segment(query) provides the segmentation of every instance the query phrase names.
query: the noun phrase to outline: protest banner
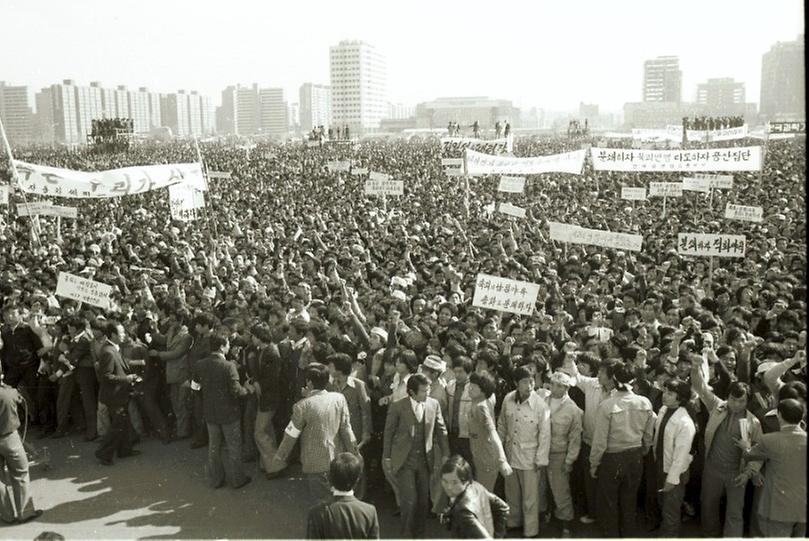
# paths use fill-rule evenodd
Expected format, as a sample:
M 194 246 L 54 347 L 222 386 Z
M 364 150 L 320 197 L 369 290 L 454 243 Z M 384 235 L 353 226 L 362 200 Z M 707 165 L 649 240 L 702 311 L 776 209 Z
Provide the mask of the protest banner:
M 381 173 L 372 171 L 370 172 L 369 173 L 369 180 L 372 181 L 382 182 L 390 180 L 390 175 L 385 173 Z
M 636 128 L 632 130 L 631 136 L 633 140 L 648 143 L 653 143 L 657 142 L 662 143 L 667 142 L 680 142 L 682 139 L 682 134 L 672 134 L 666 129 L 656 129 Z
M 494 156 L 477 152 L 473 150 L 466 150 L 466 167 L 468 176 L 479 176 L 493 174 L 535 174 L 557 172 L 581 175 L 587 150 L 579 150 L 571 152 L 546 156 L 519 158 L 504 156 Z
M 374 180 L 370 179 L 365 181 L 364 190 L 365 195 L 378 195 L 385 196 L 394 195 L 399 196 L 403 195 L 403 181 L 389 180 Z
M 47 166 L 42 166 L 14 160 L 15 166 L 19 174 L 20 186 L 25 193 L 72 198 L 108 198 L 141 193 L 182 183 L 192 184 L 200 190 L 205 190 L 205 182 L 201 168 L 198 163 L 139 166 L 103 171 L 93 172 L 76 171 Z
M 649 197 L 659 196 L 666 197 L 682 197 L 683 185 L 681 182 L 649 182 Z
M 337 161 L 328 161 L 327 166 L 330 172 L 349 172 L 351 165 L 350 161 L 342 160 Z
M 745 235 L 708 234 L 694 233 L 678 233 L 678 254 L 682 255 L 714 257 L 744 257 L 745 253 L 746 239 Z
M 476 284 L 473 299 L 473 306 L 481 308 L 525 315 L 531 315 L 535 307 L 539 290 L 539 285 L 534 283 L 515 280 L 479 273 L 476 278 Z
M 351 171 L 351 175 L 356 176 L 364 175 L 368 174 L 369 170 L 367 168 L 363 168 L 357 167 L 356 168 L 352 167 Z
M 738 205 L 730 203 L 727 203 L 725 214 L 725 218 L 759 223 L 763 221 L 763 207 Z
M 805 121 L 785 121 L 783 122 L 769 122 L 768 127 L 768 133 L 773 134 L 805 134 Z
M 500 154 L 512 151 L 513 138 L 504 138 L 492 140 L 484 140 L 472 138 L 442 138 L 441 141 L 443 154 L 462 151 L 466 149 L 471 149 L 490 154 Z
M 89 304 L 104 309 L 109 309 L 111 305 L 112 286 L 65 272 L 59 272 L 56 290 L 56 295 Z
M 525 209 L 511 204 L 507 202 L 501 202 L 498 207 L 498 211 L 504 214 L 518 218 L 524 218 L 526 214 L 526 210 Z
M 8 205 L 9 203 L 10 185 L 0 185 L 0 205 Z
M 708 193 L 710 190 L 710 184 L 708 180 L 700 178 L 682 177 L 682 191 L 693 191 L 703 193 Z
M 640 251 L 642 246 L 643 239 L 642 235 L 624 233 L 591 229 L 584 228 L 579 226 L 565 224 L 554 222 L 549 222 L 550 230 L 550 239 L 557 241 L 567 243 L 599 246 L 621 250 L 634 251 Z
M 211 179 L 222 179 L 229 180 L 232 178 L 232 174 L 229 172 L 213 171 L 209 171 L 208 174 L 208 178 Z
M 523 193 L 526 177 L 501 176 L 499 185 L 498 186 L 498 191 L 510 193 Z
M 762 164 L 762 147 L 753 147 L 744 147 L 692 150 L 654 150 L 591 148 L 591 154 L 594 170 L 599 171 L 743 171 L 760 171 Z
M 198 219 L 202 214 L 205 204 L 204 196 L 203 192 L 188 184 L 178 184 L 170 187 L 169 192 L 170 210 L 172 219 L 183 221 L 192 221 Z
M 708 181 L 709 189 L 733 189 L 733 175 L 708 174 L 700 173 L 695 173 L 692 178 L 697 179 L 703 179 Z
M 711 130 L 686 130 L 686 138 L 688 142 L 717 142 L 741 139 L 748 136 L 748 127 L 746 124 L 742 126 L 730 128 Z M 671 138 L 672 137 L 682 140 L 683 129 L 682 125 L 669 125 L 665 128 Z
M 627 200 L 638 201 L 644 201 L 647 199 L 646 192 L 646 188 L 640 187 L 622 187 L 621 194 L 621 199 Z
M 48 207 L 52 206 L 52 201 L 34 201 L 26 203 L 18 203 L 16 207 L 18 216 L 35 216 L 42 215 Z

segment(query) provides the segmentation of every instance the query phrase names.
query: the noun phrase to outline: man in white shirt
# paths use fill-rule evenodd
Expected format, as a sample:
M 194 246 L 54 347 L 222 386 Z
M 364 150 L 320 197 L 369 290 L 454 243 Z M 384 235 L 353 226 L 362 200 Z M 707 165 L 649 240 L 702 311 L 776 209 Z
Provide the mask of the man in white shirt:
M 549 410 L 545 402 L 534 390 L 534 378 L 530 370 L 523 366 L 514 369 L 514 378 L 517 383 L 517 389 L 507 394 L 504 399 L 498 422 L 498 432 L 502 441 L 507 460 L 515 473 L 505 478 L 506 499 L 510 509 L 508 520 L 508 528 L 517 528 L 522 521 L 524 537 L 533 537 L 539 534 L 540 487 L 540 470 L 548 466 L 551 428 Z
M 685 407 L 691 396 L 690 384 L 676 378 L 665 382 L 662 398 L 663 404 L 656 419 L 654 442 L 654 455 L 656 468 L 658 492 L 662 516 L 659 537 L 678 538 L 681 521 L 681 510 L 686 488 L 689 478 L 689 467 L 692 460 L 691 450 L 696 431 L 695 425 Z

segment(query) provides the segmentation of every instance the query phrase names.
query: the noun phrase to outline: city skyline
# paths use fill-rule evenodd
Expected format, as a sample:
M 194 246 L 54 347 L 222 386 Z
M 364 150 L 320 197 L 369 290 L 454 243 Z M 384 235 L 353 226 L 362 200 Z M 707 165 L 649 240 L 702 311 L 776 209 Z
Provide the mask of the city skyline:
M 764 5 L 759 2 L 679 2 L 676 7 L 650 9 L 649 2 L 518 4 L 497 7 L 499 11 L 511 15 L 501 29 L 491 24 L 490 6 L 456 2 L 442 3 L 410 2 L 399 10 L 383 11 L 392 6 L 360 1 L 336 4 L 262 6 L 239 0 L 228 3 L 228 10 L 188 10 L 189 3 L 121 2 L 111 4 L 88 0 L 79 9 L 55 2 L 28 3 L 10 0 L 0 10 L 7 19 L 35 20 L 55 37 L 32 40 L 26 25 L 11 25 L 0 37 L 0 49 L 15 53 L 0 57 L 0 79 L 15 85 L 27 85 L 32 93 L 63 79 L 76 79 L 81 85 L 97 80 L 110 87 L 125 85 L 131 90 L 144 86 L 160 94 L 193 88 L 219 106 L 222 89 L 238 83 L 283 88 L 291 103 L 303 83 L 329 84 L 329 47 L 346 39 L 371 42 L 387 59 L 388 102 L 412 105 L 448 96 L 485 96 L 512 100 L 518 108 L 540 107 L 549 110 L 575 110 L 580 102 L 599 104 L 602 111 L 620 111 L 625 102 L 642 100 L 643 61 L 663 55 L 679 56 L 682 73 L 682 100 L 695 102 L 697 85 L 712 78 L 730 77 L 745 84 L 748 102 L 759 102 L 761 58 L 776 41 L 791 41 L 803 32 L 803 3 L 791 0 Z M 69 36 L 58 28 L 71 28 Z M 148 35 L 137 33 L 149 27 Z

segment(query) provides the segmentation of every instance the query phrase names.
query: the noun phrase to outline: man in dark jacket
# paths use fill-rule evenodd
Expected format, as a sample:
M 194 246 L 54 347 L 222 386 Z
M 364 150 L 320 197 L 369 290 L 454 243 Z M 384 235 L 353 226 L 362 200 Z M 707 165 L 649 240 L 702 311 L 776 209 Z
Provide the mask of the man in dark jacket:
M 362 460 L 352 453 L 344 452 L 336 456 L 330 464 L 329 477 L 333 495 L 332 501 L 325 501 L 309 510 L 307 521 L 307 539 L 380 539 L 377 511 L 373 505 L 358 500 L 354 495 L 354 489 L 363 472 Z
M 198 362 L 210 355 L 213 350 L 211 349 L 210 340 L 213 335 L 214 320 L 209 314 L 200 314 L 194 318 L 193 322 L 195 333 L 191 347 L 187 354 L 188 363 L 192 372 Z M 191 445 L 192 449 L 203 447 L 206 445 L 208 437 L 203 412 L 202 398 L 199 392 L 193 392 L 192 397 L 192 418 L 191 429 L 193 433 Z M 192 384 L 192 391 L 197 391 Z
M 214 489 L 224 485 L 225 477 L 233 488 L 240 488 L 250 482 L 251 478 L 246 476 L 243 470 L 242 459 L 241 412 L 239 399 L 249 394 L 253 389 L 250 385 L 242 386 L 239 381 L 239 375 L 236 365 L 226 359 L 230 346 L 228 338 L 215 335 L 210 338 L 210 345 L 213 353 L 196 364 L 193 370 L 193 379 L 192 386 L 198 386 L 202 396 L 203 413 L 206 423 L 209 437 L 207 470 L 209 483 Z M 223 439 L 227 448 L 228 460 L 223 464 L 222 447 Z
M 139 380 L 137 375 L 130 373 L 130 366 L 121 354 L 120 345 L 126 337 L 123 325 L 115 321 L 109 321 L 104 328 L 105 340 L 100 350 L 98 371 L 100 384 L 99 401 L 108 407 L 111 426 L 94 454 L 103 465 L 112 465 L 115 453 L 120 458 L 137 455 L 141 453 L 132 449 L 134 437 L 128 411 L 131 387 Z
M 453 538 L 505 538 L 509 507 L 507 503 L 487 490 L 479 483 L 473 480 L 470 464 L 460 455 L 452 455 L 441 468 L 441 480 L 442 486 L 451 503 L 448 509 L 440 516 L 441 522 L 447 524 Z

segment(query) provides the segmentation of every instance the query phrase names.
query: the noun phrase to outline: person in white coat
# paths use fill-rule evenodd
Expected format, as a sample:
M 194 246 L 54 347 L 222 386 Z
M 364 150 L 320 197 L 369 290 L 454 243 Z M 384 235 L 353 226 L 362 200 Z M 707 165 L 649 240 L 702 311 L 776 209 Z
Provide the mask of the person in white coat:
M 689 469 L 692 459 L 691 450 L 697 428 L 686 407 L 691 396 L 690 384 L 676 378 L 665 382 L 662 398 L 663 405 L 659 411 L 655 426 L 654 450 L 657 478 L 658 494 L 662 516 L 659 537 L 679 537 L 681 518 L 681 510 L 689 477 Z

